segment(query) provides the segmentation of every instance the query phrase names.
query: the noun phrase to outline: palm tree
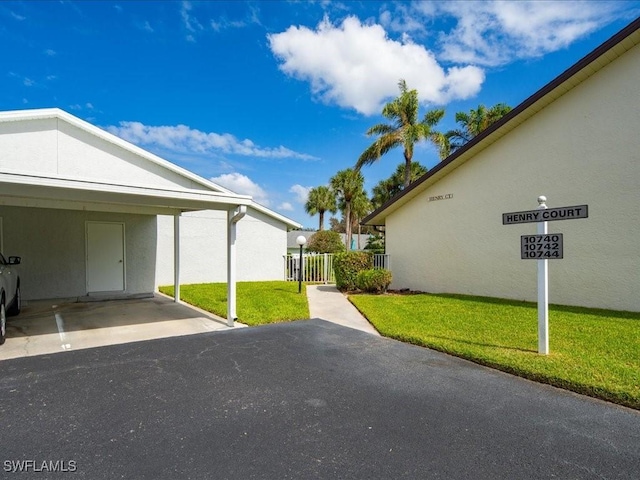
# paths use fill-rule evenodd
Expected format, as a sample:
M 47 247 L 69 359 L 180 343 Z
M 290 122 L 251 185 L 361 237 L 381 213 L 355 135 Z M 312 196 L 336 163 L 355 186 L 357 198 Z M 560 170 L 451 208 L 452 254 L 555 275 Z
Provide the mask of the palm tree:
M 399 81 L 400 96 L 383 106 L 382 115 L 393 122 L 389 124 L 381 123 L 373 126 L 367 132 L 367 136 L 379 135 L 375 142 L 362 153 L 357 162 L 355 167 L 357 171 L 364 165 L 370 165 L 394 148 L 403 146 L 406 167 L 404 182 L 405 189 L 411 182 L 410 169 L 413 155 L 414 144 L 422 140 L 430 140 L 436 144 L 440 134 L 432 129 L 444 117 L 444 109 L 436 109 L 428 111 L 422 121 L 418 121 L 418 110 L 419 104 L 417 90 L 408 90 L 405 80 Z
M 402 163 L 397 167 L 395 172 L 388 178 L 380 181 L 372 190 L 372 197 L 371 201 L 374 208 L 378 208 L 404 189 L 404 182 L 406 165 Z M 410 181 L 413 182 L 428 172 L 427 168 L 423 166 L 418 162 L 412 162 L 410 169 Z
M 358 240 L 356 249 L 360 250 L 361 248 L 360 241 L 361 229 L 360 220 L 372 211 L 372 205 L 364 189 L 362 189 L 352 197 L 350 210 L 351 224 L 351 238 L 355 229 L 357 228 Z M 339 207 L 343 212 L 346 210 L 346 206 L 345 202 L 341 200 L 339 206 Z M 348 240 L 350 245 L 353 241 Z
M 337 211 L 336 196 L 327 186 L 320 186 L 319 187 L 313 188 L 309 191 L 308 199 L 304 206 L 305 212 L 312 216 L 318 214 L 319 214 L 319 229 L 321 232 L 324 228 L 324 214 L 328 211 L 335 214 Z
M 453 153 L 505 115 L 511 110 L 511 107 L 503 103 L 499 103 L 488 109 L 482 103 L 476 110 L 471 109 L 469 113 L 461 112 L 456 113 L 455 120 L 460 125 L 459 129 L 449 131 L 439 137 L 437 141 L 440 148 L 440 158 L 443 159 Z
M 360 222 L 366 215 L 372 211 L 372 205 L 364 190 L 362 190 L 358 195 L 353 198 L 352 203 L 352 228 L 357 226 L 357 249 L 361 251 L 361 244 L 360 240 L 361 234 L 361 226 Z
M 352 225 L 351 224 L 351 208 L 353 199 L 363 192 L 364 180 L 363 175 L 358 171 L 350 168 L 337 172 L 330 180 L 331 188 L 338 198 L 338 201 L 344 205 L 344 214 L 346 234 L 346 244 L 347 250 L 350 250 Z

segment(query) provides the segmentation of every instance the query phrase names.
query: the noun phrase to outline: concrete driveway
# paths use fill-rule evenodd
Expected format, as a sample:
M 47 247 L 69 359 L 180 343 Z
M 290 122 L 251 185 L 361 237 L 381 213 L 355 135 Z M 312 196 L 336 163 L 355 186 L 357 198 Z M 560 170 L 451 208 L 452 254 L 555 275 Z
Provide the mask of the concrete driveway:
M 185 304 L 175 304 L 173 300 L 157 293 L 154 297 L 137 299 L 72 303 L 45 301 L 30 302 L 24 305 L 20 315 L 8 318 L 6 343 L 0 347 L 0 360 L 19 357 L 45 354 L 160 338 L 229 329 L 225 320 Z
M 124 344 L 0 362 L 0 466 L 5 472 L 27 460 L 40 467 L 43 462 L 72 462 L 77 478 L 194 479 L 393 479 L 397 478 L 488 479 L 637 479 L 640 471 L 640 416 L 638 412 L 520 379 L 452 357 L 319 320 L 297 322 Z M 45 478 L 30 466 L 33 478 Z

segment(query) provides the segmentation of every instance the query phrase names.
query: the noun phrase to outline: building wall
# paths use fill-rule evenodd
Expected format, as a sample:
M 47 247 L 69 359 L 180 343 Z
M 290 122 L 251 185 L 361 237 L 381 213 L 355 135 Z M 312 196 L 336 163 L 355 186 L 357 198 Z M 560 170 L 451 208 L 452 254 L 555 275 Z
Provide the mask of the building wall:
M 187 212 L 180 217 L 180 240 L 181 256 L 180 271 L 182 284 L 214 282 L 226 282 L 227 274 L 227 213 L 219 211 Z M 286 253 L 286 225 L 254 209 L 248 208 L 246 216 L 237 223 L 237 281 L 251 281 L 282 280 L 284 276 L 284 264 L 283 257 Z M 174 245 L 173 216 L 158 216 L 158 244 L 157 285 L 172 285 L 174 281 Z
M 21 292 L 25 300 L 81 297 L 86 295 L 86 221 L 124 222 L 125 226 L 125 257 L 126 291 L 121 293 L 126 295 L 152 293 L 155 288 L 156 229 L 156 216 L 79 211 L 0 206 L 3 230 L 4 256 L 22 256 L 20 268 Z
M 47 119 L 0 122 L 0 170 L 7 172 L 29 173 L 44 176 L 61 176 L 77 179 L 122 185 L 148 186 L 158 188 L 172 188 L 179 187 L 195 189 L 208 190 L 206 187 L 161 166 L 125 149 L 58 119 Z
M 432 292 L 460 293 L 530 300 L 536 299 L 536 261 L 520 259 L 520 235 L 536 233 L 536 224 L 502 226 L 501 213 L 535 209 L 538 195 L 547 195 L 549 207 L 589 204 L 589 219 L 549 222 L 549 233 L 564 233 L 564 260 L 549 260 L 550 303 L 640 311 L 640 137 L 637 132 L 640 120 L 640 47 L 636 46 L 442 179 L 387 217 L 387 252 L 391 255 L 394 278 L 392 288 L 409 288 Z M 429 201 L 429 197 L 452 194 L 450 199 Z

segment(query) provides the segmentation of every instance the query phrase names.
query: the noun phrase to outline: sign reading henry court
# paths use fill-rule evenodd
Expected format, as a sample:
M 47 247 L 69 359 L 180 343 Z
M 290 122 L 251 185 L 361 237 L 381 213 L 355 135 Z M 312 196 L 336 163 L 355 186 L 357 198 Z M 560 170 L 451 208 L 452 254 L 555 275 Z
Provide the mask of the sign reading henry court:
M 502 213 L 503 225 L 507 225 L 525 223 L 533 223 L 538 222 L 560 220 L 579 219 L 588 218 L 588 205 L 577 205 L 579 206 L 562 207 L 507 213 Z
M 501 214 L 503 225 L 507 225 L 527 223 L 537 223 L 537 234 L 521 235 L 521 259 L 537 259 L 538 283 L 538 352 L 545 355 L 549 353 L 548 299 L 548 259 L 563 259 L 563 233 L 547 233 L 547 221 L 578 219 L 588 218 L 588 205 L 581 205 L 565 207 L 548 208 L 546 204 L 547 198 L 541 195 L 538 199 L 539 208 L 534 210 L 506 213 Z

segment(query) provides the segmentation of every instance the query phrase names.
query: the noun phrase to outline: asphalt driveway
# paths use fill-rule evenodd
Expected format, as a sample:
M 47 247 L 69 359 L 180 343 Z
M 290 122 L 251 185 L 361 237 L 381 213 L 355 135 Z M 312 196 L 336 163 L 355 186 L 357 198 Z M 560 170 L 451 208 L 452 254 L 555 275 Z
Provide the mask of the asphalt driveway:
M 390 479 L 394 478 L 491 479 L 637 479 L 640 471 L 640 413 L 500 373 L 462 360 L 319 320 L 290 323 L 146 341 L 0 362 L 0 477 L 7 478 L 265 479 Z M 33 471 L 56 465 L 61 468 L 73 466 L 74 474 Z M 28 473 L 10 473 L 21 465 Z

